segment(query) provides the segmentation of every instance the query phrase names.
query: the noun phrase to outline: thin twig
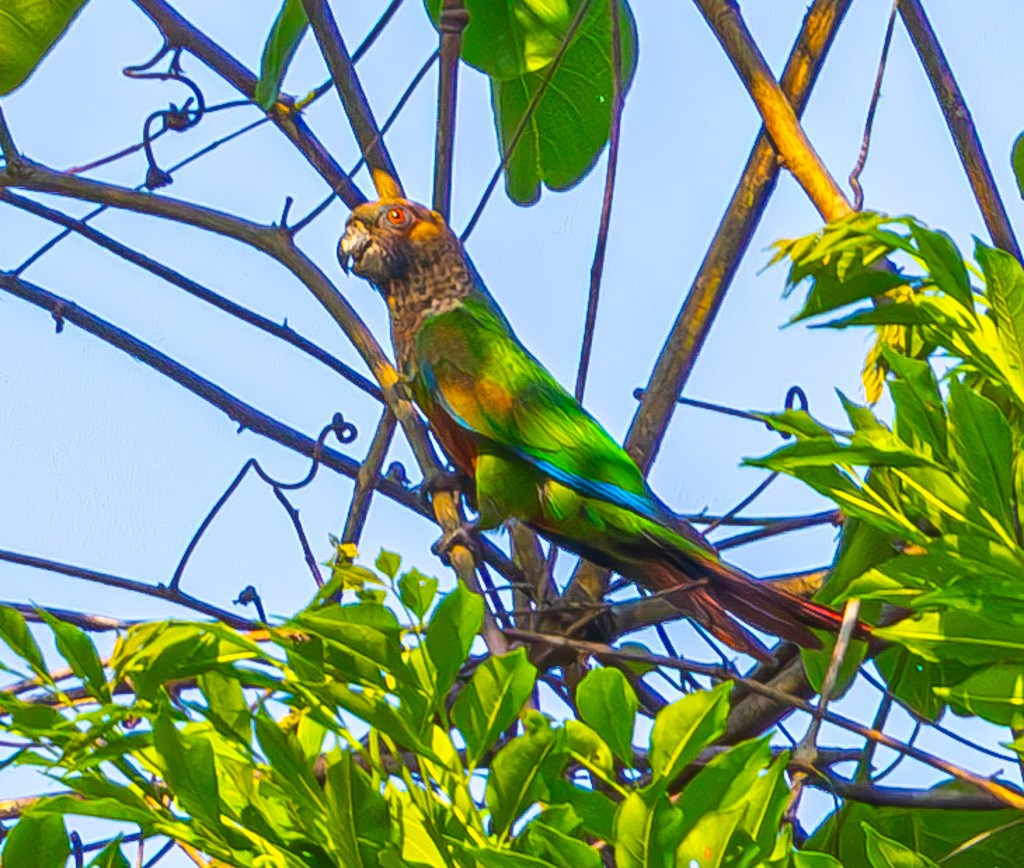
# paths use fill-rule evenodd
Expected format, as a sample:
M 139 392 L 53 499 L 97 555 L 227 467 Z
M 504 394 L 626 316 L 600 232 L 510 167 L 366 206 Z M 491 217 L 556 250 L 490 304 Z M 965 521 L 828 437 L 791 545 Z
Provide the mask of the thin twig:
M 805 735 L 793 752 L 790 764 L 791 778 L 789 803 L 785 814 L 787 822 L 797 829 L 797 813 L 803 788 L 809 776 L 817 773 L 816 768 L 818 734 L 838 679 L 839 672 L 858 622 L 860 607 L 860 599 L 853 598 L 846 602 L 842 622 L 822 685 L 820 697 Z
M 860 149 L 856 163 L 848 179 L 850 185 L 854 192 L 853 209 L 859 212 L 862 208 L 864 199 L 863 187 L 860 183 L 860 177 L 865 166 L 870 146 L 873 123 L 880 97 L 882 84 L 892 39 L 899 0 L 894 0 L 884 38 L 883 45 L 867 115 Z
M 5 189 L 0 189 L 0 200 L 62 226 L 76 233 L 125 260 L 157 276 L 171 284 L 254 327 L 286 342 L 325 365 L 374 398 L 381 399 L 381 391 L 378 386 L 343 362 L 285 324 L 279 324 L 220 295 L 183 275 L 179 272 L 115 240 L 90 226 L 82 220 L 77 220 L 59 211 Z
M 8 166 L 17 163 L 20 157 L 5 116 L 0 106 L 0 153 Z
M 257 628 L 257 624 L 178 590 L 172 589 L 164 585 L 150 585 L 143 582 L 64 563 L 12 551 L 0 550 L 0 561 L 44 570 L 110 587 L 142 594 L 176 604 L 214 618 L 236 629 L 251 630 Z
M 837 517 L 837 512 L 833 510 L 811 515 L 786 519 L 780 519 L 758 530 L 736 535 L 715 543 L 715 547 L 720 551 L 726 550 L 776 536 L 796 531 L 829 524 L 835 524 Z
M 301 0 L 312 30 L 330 71 L 336 89 L 353 131 L 368 165 L 372 168 L 382 169 L 397 180 L 397 172 L 381 136 L 380 131 L 329 4 L 324 0 Z
M 342 536 L 343 542 L 358 543 L 367 517 L 373 491 L 394 436 L 396 425 L 394 414 L 386 407 L 379 421 L 365 459 L 361 462 L 352 499 L 349 508 Z
M 993 243 L 1021 260 L 1021 252 L 965 99 L 928 18 L 919 0 L 898 0 L 899 12 L 920 58 L 939 103 Z
M 613 87 L 608 154 L 602 203 L 596 247 L 590 273 L 590 280 L 582 343 L 574 393 L 577 400 L 582 402 L 589 368 L 595 330 L 600 289 L 604 266 L 616 177 L 623 106 L 622 57 L 620 14 L 620 0 L 608 0 L 610 6 L 613 76 Z
M 436 126 L 433 201 L 433 209 L 442 214 L 447 221 L 450 217 L 459 61 L 461 48 L 462 34 L 470 18 L 461 0 L 443 0 L 439 24 L 439 74 L 437 119 Z
M 136 4 L 154 23 L 170 45 L 184 48 L 228 82 L 251 101 L 254 96 L 257 78 L 251 71 L 195 27 L 163 0 L 135 0 Z M 289 99 L 284 98 L 272 107 L 268 115 L 275 125 L 285 134 L 349 207 L 355 207 L 365 200 L 365 196 L 345 173 L 322 144 L 310 130 Z

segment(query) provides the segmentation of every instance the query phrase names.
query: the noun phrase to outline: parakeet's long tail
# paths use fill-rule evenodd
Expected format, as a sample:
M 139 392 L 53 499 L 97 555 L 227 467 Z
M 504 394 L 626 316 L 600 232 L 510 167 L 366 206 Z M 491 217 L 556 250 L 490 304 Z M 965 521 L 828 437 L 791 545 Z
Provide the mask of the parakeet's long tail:
M 712 556 L 697 560 L 690 551 L 685 553 L 666 546 L 658 546 L 660 559 L 645 563 L 644 584 L 663 593 L 689 613 L 719 639 L 734 649 L 762 659 L 768 655 L 766 647 L 736 619 L 762 632 L 780 637 L 806 648 L 821 648 L 821 642 L 814 629 L 837 633 L 842 625 L 842 615 L 829 607 L 809 601 L 762 583 Z M 870 637 L 870 626 L 858 623 L 855 636 L 866 639 Z

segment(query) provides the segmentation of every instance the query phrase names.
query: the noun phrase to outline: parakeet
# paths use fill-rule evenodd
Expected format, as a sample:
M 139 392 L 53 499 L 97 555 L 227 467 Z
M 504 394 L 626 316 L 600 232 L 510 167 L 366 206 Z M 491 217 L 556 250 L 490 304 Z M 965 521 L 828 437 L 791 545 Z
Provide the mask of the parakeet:
M 632 458 L 520 342 L 441 214 L 406 199 L 396 182 L 377 172 L 378 201 L 358 205 L 349 218 L 337 252 L 343 268 L 370 281 L 387 300 L 397 365 L 436 437 L 456 468 L 472 480 L 472 497 L 482 529 L 494 528 L 510 518 L 519 519 L 544 537 L 655 592 L 666 592 L 674 603 L 732 648 L 763 659 L 766 646 L 729 614 L 758 629 L 810 647 L 821 647 L 811 628 L 837 631 L 842 619 L 836 611 L 766 586 L 727 564 L 691 525 L 674 515 L 652 491 Z

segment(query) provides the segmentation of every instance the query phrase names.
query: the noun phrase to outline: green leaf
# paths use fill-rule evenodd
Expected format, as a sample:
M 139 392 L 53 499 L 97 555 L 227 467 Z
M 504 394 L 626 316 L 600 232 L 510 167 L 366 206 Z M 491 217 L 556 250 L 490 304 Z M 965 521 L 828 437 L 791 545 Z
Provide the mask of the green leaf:
M 886 837 L 882 835 L 866 823 L 861 823 L 866 837 L 866 854 L 870 865 L 874 868 L 939 868 L 935 862 L 922 854 L 914 852 L 897 841 Z
M 1011 163 L 1020 194 L 1024 199 L 1024 133 L 1021 133 L 1017 138 L 1012 146 Z
M 451 687 L 458 671 L 467 658 L 472 644 L 482 625 L 484 610 L 483 598 L 469 590 L 460 582 L 454 590 L 444 596 L 434 611 L 426 632 L 426 647 L 437 672 L 437 693 L 443 697 Z
M 913 221 L 910 226 L 912 237 L 916 241 L 919 253 L 937 287 L 943 292 L 960 303 L 964 308 L 973 313 L 974 307 L 971 285 L 966 266 L 958 248 L 950 236 L 944 232 L 931 230 Z
M 399 591 L 402 602 L 420 621 L 429 609 L 435 597 L 439 584 L 436 578 L 427 576 L 414 568 L 403 574 L 399 580 Z
M 744 811 L 742 805 L 726 810 L 712 811 L 699 817 L 694 827 L 680 844 L 675 855 L 677 865 L 691 865 L 695 863 L 702 868 L 720 868 L 734 849 L 731 844 L 737 836 Z
M 582 823 L 575 811 L 570 806 L 555 806 L 547 809 L 528 824 L 516 838 L 514 845 L 516 850 L 541 859 L 541 864 L 552 866 L 571 866 L 575 868 L 600 868 L 602 862 L 598 851 L 579 838 Z
M 888 347 L 883 347 L 882 352 L 887 365 L 898 376 L 888 384 L 896 412 L 895 429 L 897 434 L 913 448 L 920 448 L 920 444 L 926 444 L 934 457 L 943 458 L 947 452 L 947 427 L 943 402 L 934 373 L 928 362 L 909 358 L 893 351 Z
M 225 675 L 217 671 L 213 670 L 199 675 L 198 684 L 208 703 L 207 716 L 219 731 L 233 737 L 246 746 L 251 742 L 252 715 L 239 680 Z
M 651 732 L 649 758 L 652 777 L 651 788 L 664 788 L 698 755 L 700 751 L 723 733 L 729 709 L 729 697 L 732 687 L 731 683 L 725 682 L 708 691 L 693 692 L 658 712 Z
M 884 269 L 859 267 L 837 275 L 834 268 L 826 267 L 815 271 L 813 284 L 802 309 L 789 322 L 796 323 L 865 299 L 878 297 L 893 289 L 906 283 L 906 279 L 898 274 Z
M 0 15 L 0 96 L 9 93 L 22 84 L 61 37 L 84 6 L 87 0 L 4 0 Z
M 675 865 L 690 865 L 687 861 L 676 861 L 675 853 L 682 816 L 681 811 L 672 805 L 664 794 L 651 792 L 632 792 L 620 804 L 615 823 L 615 850 L 616 864 L 621 868 L 671 868 Z
M 537 671 L 527 658 L 526 649 L 521 648 L 500 657 L 490 657 L 477 667 L 468 683 L 459 694 L 452 708 L 451 715 L 466 743 L 467 764 L 472 770 L 499 737 L 515 720 L 533 689 Z
M 261 60 L 260 75 L 255 88 L 254 101 L 265 111 L 269 111 L 278 98 L 281 86 L 288 67 L 308 26 L 308 21 L 301 0 L 284 0 L 265 44 Z
M 863 866 L 867 862 L 865 853 L 867 834 L 862 824 L 866 824 L 885 837 L 910 847 L 947 868 L 987 868 L 1018 865 L 1024 843 L 1024 824 L 1020 823 L 1020 812 L 1010 809 L 983 811 L 939 809 L 878 808 L 848 801 L 843 808 L 826 819 L 805 845 L 805 849 L 825 851 L 837 857 L 844 866 Z M 948 782 L 935 789 L 974 792 L 970 785 Z M 951 856 L 966 844 L 971 845 Z
M 1019 380 L 1024 378 L 1024 270 L 1013 255 L 1005 251 L 990 247 L 976 240 L 975 257 L 982 269 L 986 282 L 985 297 L 1003 349 L 1014 376 Z
M 638 701 L 635 692 L 624 674 L 617 669 L 605 667 L 593 670 L 586 675 L 577 688 L 576 701 L 580 717 L 603 738 L 618 758 L 628 767 L 633 766 L 633 749 L 632 740 Z
M 181 807 L 195 819 L 214 827 L 219 826 L 220 802 L 216 769 L 212 747 L 208 739 L 194 732 L 179 731 L 167 713 L 161 713 L 153 721 L 154 746 L 158 754 L 162 775 Z
M 544 797 L 547 792 L 545 766 L 554 761 L 560 766 L 564 761 L 564 750 L 561 745 L 561 732 L 552 730 L 547 720 L 541 714 L 533 712 L 524 719 L 525 733 L 511 741 L 496 754 L 492 762 L 486 785 L 485 800 L 491 815 L 491 834 L 501 840 L 506 836 L 515 820 L 533 804 Z
M 89 864 L 88 868 L 129 868 L 130 863 L 121 850 L 122 835 L 118 835 L 103 848 Z
M 75 625 L 57 618 L 43 609 L 37 609 L 40 616 L 53 631 L 57 648 L 72 670 L 82 681 L 84 686 L 92 696 L 103 702 L 111 702 L 111 694 L 97 650 L 91 638 L 81 629 Z
M 401 566 L 402 559 L 400 555 L 396 553 L 382 548 L 375 562 L 375 567 L 382 573 L 392 580 L 396 577 Z
M 1016 730 L 1024 729 L 1024 666 L 1000 664 L 988 667 L 976 672 L 960 683 L 952 686 L 937 686 L 933 688 L 936 695 L 964 714 L 972 714 L 999 725 L 1008 726 Z
M 575 755 L 582 758 L 589 766 L 599 769 L 611 777 L 614 773 L 614 757 L 606 742 L 592 728 L 577 720 L 568 719 L 565 723 L 566 740 L 569 750 Z
M 977 504 L 985 509 L 1001 524 L 1010 540 L 1014 536 L 1013 507 L 1013 460 L 1012 437 L 1006 418 L 995 404 L 954 379 L 950 383 L 949 413 L 950 435 L 961 473 L 967 484 L 969 493 Z
M 342 865 L 355 866 L 373 865 L 377 863 L 376 852 L 387 842 L 388 822 L 387 807 L 383 797 L 364 772 L 355 765 L 351 754 L 347 751 L 338 751 L 326 774 L 325 789 L 327 800 L 329 827 Z
M 928 611 L 890 626 L 876 629 L 875 634 L 880 639 L 897 642 L 930 661 L 951 660 L 976 665 L 1000 662 L 1024 662 L 1024 634 L 1019 626 L 996 621 L 990 618 L 961 611 Z
M 22 815 L 5 839 L 2 854 L 4 868 L 64 868 L 71 854 L 71 849 L 63 817 L 57 814 L 29 812 Z

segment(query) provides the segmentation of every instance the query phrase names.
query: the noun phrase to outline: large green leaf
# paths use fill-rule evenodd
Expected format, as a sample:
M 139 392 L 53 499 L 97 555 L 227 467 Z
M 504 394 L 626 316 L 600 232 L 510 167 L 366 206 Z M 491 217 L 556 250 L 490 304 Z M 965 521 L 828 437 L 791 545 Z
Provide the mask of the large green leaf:
M 862 823 L 866 841 L 866 855 L 871 868 L 938 868 L 935 862 L 922 854 L 915 852 L 897 841 L 882 835 L 866 823 Z
M 46 813 L 37 814 L 30 812 L 23 815 L 5 839 L 2 854 L 4 868 L 64 868 L 71 853 L 71 848 L 62 816 Z
M 878 808 L 848 801 L 843 808 L 829 817 L 815 832 L 806 845 L 806 849 L 823 851 L 838 857 L 845 866 L 866 866 L 866 834 L 862 826 L 865 822 L 877 832 L 942 864 L 944 868 L 987 868 L 1018 865 L 1024 845 L 1024 824 L 1020 823 L 1020 812 L 1011 809 L 986 811 L 939 809 Z M 937 788 L 973 791 L 968 785 L 949 783 Z M 951 856 L 968 842 L 972 845 Z
M 460 583 L 454 590 L 444 596 L 434 611 L 426 632 L 426 647 L 437 673 L 437 693 L 444 696 L 451 687 L 459 669 L 466 660 L 473 642 L 482 625 L 484 610 L 483 599 Z
M 537 712 L 526 716 L 524 734 L 510 742 L 495 755 L 487 781 L 485 799 L 491 814 L 491 833 L 501 839 L 507 834 L 513 822 L 534 803 L 544 797 L 547 790 L 545 767 L 554 759 L 559 766 L 564 750 L 561 731 L 552 729 L 546 719 Z
M 551 77 L 506 165 L 506 190 L 513 201 L 526 205 L 538 199 L 542 183 L 554 191 L 568 189 L 588 173 L 608 138 L 613 104 L 612 15 L 608 0 L 466 0 L 469 21 L 462 43 L 462 58 L 491 76 L 492 103 L 502 153 L 506 153 L 530 103 L 547 78 Z M 619 0 L 618 14 L 620 29 L 623 91 L 628 88 L 636 67 L 637 36 L 634 18 L 626 0 Z M 580 24 L 553 73 L 550 68 L 582 4 L 588 4 Z M 434 22 L 438 21 L 442 0 L 425 0 Z
M 474 767 L 501 734 L 513 723 L 533 689 L 537 670 L 527 659 L 525 647 L 499 657 L 491 657 L 476 668 L 469 682 L 459 694 L 452 709 L 452 718 L 466 742 L 468 766 Z
M 973 714 L 1000 725 L 1012 727 L 1016 731 L 1024 728 L 1024 667 L 1017 665 L 999 664 L 977 671 L 960 683 L 950 686 L 937 686 L 933 689 L 937 696 L 946 701 L 955 709 L 965 714 Z
M 67 29 L 85 4 L 86 0 L 4 0 L 0 7 L 0 95 L 9 93 L 23 83 Z
M 308 21 L 301 0 L 284 0 L 272 27 L 262 53 L 260 75 L 255 88 L 254 101 L 266 111 L 270 109 L 278 97 L 283 79 L 289 65 L 308 26 Z
M 616 845 L 615 850 L 616 864 L 622 868 L 670 868 L 674 865 L 689 865 L 688 860 L 676 861 L 675 853 L 682 817 L 681 811 L 673 805 L 663 793 L 649 792 L 645 793 L 633 792 L 622 801 L 616 817 L 615 830 Z
M 694 692 L 664 708 L 658 713 L 651 731 L 649 757 L 652 779 L 651 788 L 664 788 L 709 744 L 724 732 L 732 685 L 726 681 L 712 690 Z
M 622 672 L 613 668 L 592 669 L 577 687 L 576 702 L 581 718 L 600 735 L 620 760 L 629 768 L 633 763 L 632 738 L 638 702 L 635 692 Z
M 985 297 L 1013 376 L 1024 380 L 1024 270 L 1013 254 L 976 242 L 975 257 L 982 268 L 986 282 Z

